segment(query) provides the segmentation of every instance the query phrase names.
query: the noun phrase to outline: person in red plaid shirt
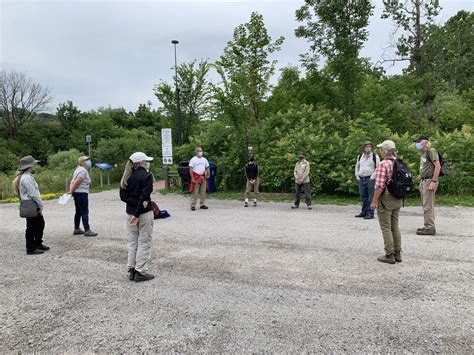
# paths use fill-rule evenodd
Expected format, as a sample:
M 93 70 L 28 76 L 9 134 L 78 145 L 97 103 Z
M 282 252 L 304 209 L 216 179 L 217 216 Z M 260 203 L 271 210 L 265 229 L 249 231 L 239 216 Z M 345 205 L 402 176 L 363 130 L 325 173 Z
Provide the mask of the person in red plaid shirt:
M 377 146 L 380 150 L 383 161 L 376 167 L 375 190 L 371 206 L 372 209 L 377 209 L 377 214 L 384 241 L 385 251 L 385 255 L 378 257 L 377 260 L 384 263 L 395 264 L 395 262 L 401 262 L 401 236 L 399 228 L 399 214 L 402 204 L 401 200 L 391 195 L 387 188 L 387 186 L 392 176 L 393 168 L 393 163 L 396 158 L 396 146 L 394 142 L 390 140 L 386 140 Z

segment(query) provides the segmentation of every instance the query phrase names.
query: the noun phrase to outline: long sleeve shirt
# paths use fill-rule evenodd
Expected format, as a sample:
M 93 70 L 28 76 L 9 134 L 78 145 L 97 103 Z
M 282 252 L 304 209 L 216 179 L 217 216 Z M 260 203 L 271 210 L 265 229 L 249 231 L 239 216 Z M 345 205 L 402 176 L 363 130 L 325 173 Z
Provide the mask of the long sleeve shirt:
M 378 166 L 376 170 L 375 185 L 375 189 L 378 190 L 383 191 L 386 187 L 392 176 L 393 170 L 393 166 L 394 158 L 390 157 L 392 158 L 385 158 Z
M 374 153 L 367 154 L 369 155 L 363 154 L 358 157 L 355 167 L 355 175 L 357 178 L 370 176 L 370 179 L 375 179 L 376 173 L 376 169 L 380 162 L 380 159 L 378 155 L 375 155 L 375 165 L 374 162 Z
M 153 191 L 153 178 L 152 174 L 148 173 L 144 168 L 140 167 L 141 168 L 134 169 L 127 183 L 127 188 L 120 193 L 125 192 L 123 201 L 125 199 L 127 204 L 126 209 L 127 214 L 132 215 L 138 218 L 142 214 L 152 210 L 151 198 L 151 194 Z M 143 206 L 143 202 L 147 201 L 149 203 L 145 209 Z
M 309 183 L 310 181 L 309 175 L 310 171 L 310 163 L 305 159 L 302 160 L 297 162 L 294 169 L 294 175 L 296 182 L 300 181 L 300 183 Z
M 40 196 L 40 193 L 38 185 L 33 175 L 28 172 L 24 172 L 20 178 L 19 190 L 20 200 L 31 200 L 35 201 L 39 208 L 43 208 L 43 202 Z

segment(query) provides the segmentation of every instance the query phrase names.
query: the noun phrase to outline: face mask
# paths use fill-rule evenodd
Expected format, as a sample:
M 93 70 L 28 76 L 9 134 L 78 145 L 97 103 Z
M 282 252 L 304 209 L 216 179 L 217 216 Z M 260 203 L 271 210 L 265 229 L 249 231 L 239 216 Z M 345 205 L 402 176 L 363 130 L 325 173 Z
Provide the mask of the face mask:
M 146 162 L 145 168 L 148 172 L 150 168 L 151 163 L 150 165 L 150 162 Z
M 365 147 L 364 149 L 366 153 L 370 153 L 372 149 L 371 147 Z
M 197 153 L 198 158 L 199 157 L 202 157 L 203 156 L 203 152 L 201 151 Z
M 251 162 L 255 161 L 254 160 L 254 157 L 250 157 L 249 160 Z
M 422 144 L 420 143 L 416 143 L 415 147 L 416 147 L 417 150 L 421 150 L 422 148 Z
M 91 168 L 92 167 L 92 163 L 91 160 L 86 160 L 86 163 L 87 167 Z
M 301 155 L 299 156 L 298 157 L 299 160 L 303 160 L 304 158 L 305 157 Z

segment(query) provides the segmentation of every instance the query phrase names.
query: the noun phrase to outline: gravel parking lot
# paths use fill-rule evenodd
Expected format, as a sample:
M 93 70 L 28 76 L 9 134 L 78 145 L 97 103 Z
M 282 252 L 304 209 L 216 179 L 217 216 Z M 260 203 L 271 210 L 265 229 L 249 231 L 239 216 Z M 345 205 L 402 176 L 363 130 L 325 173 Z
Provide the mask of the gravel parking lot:
M 375 258 L 383 253 L 383 243 L 377 220 L 361 220 L 353 217 L 359 210 L 358 206 L 315 205 L 313 210 L 290 210 L 289 204 L 270 202 L 245 209 L 239 201 L 209 200 L 209 210 L 190 212 L 188 199 L 178 195 L 154 195 L 160 207 L 170 212 L 171 218 L 155 221 L 151 271 L 157 277 L 153 281 L 142 283 L 129 282 L 126 273 L 126 244 L 124 204 L 119 200 L 117 190 L 90 195 L 91 227 L 100 234 L 96 239 L 72 235 L 73 203 L 61 207 L 56 201 L 47 201 L 44 214 L 46 220 L 45 243 L 52 248 L 46 255 L 25 256 L 24 224 L 14 204 L 0 205 L 1 315 L 0 352 L 161 352 L 165 351 L 188 352 L 304 352 L 428 352 L 473 353 L 473 274 L 474 208 L 437 208 L 437 236 L 418 236 L 413 232 L 422 225 L 422 208 L 403 208 L 401 218 L 404 258 L 402 264 L 390 265 L 377 262 Z

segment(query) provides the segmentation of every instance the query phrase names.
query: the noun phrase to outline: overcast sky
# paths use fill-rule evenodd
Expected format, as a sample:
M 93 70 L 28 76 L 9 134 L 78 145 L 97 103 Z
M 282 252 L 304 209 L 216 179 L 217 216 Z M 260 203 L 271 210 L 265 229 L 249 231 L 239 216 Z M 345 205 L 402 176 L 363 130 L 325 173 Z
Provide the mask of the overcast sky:
M 307 51 L 308 45 L 304 39 L 298 39 L 293 35 L 297 24 L 294 13 L 304 0 L 216 0 L 212 1 L 184 0 L 167 1 L 163 0 L 115 0 L 58 0 L 54 1 L 36 0 L 0 0 L 1 25 L 0 62 L 1 69 L 21 71 L 51 89 L 54 100 L 51 111 L 55 111 L 58 103 L 71 100 L 83 111 L 105 106 L 120 107 L 135 111 L 138 105 L 150 100 L 155 108 L 159 105 L 152 91 L 154 85 L 161 80 L 172 81 L 174 58 L 172 39 L 178 39 L 178 63 L 204 58 L 213 61 L 219 57 L 237 25 L 247 22 L 253 10 L 263 14 L 268 31 L 274 39 L 281 35 L 286 38 L 281 51 L 274 56 L 279 62 L 278 67 L 299 63 L 299 54 Z M 382 0 L 373 0 L 377 8 L 369 26 L 370 38 L 362 52 L 362 56 L 371 57 L 373 64 L 381 59 L 384 52 L 390 57 L 390 51 L 384 50 L 389 44 L 393 24 L 388 20 L 380 20 Z M 461 9 L 474 11 L 474 0 L 440 0 L 443 10 L 437 21 L 441 24 Z M 392 74 L 399 73 L 404 66 L 399 66 L 386 70 Z

